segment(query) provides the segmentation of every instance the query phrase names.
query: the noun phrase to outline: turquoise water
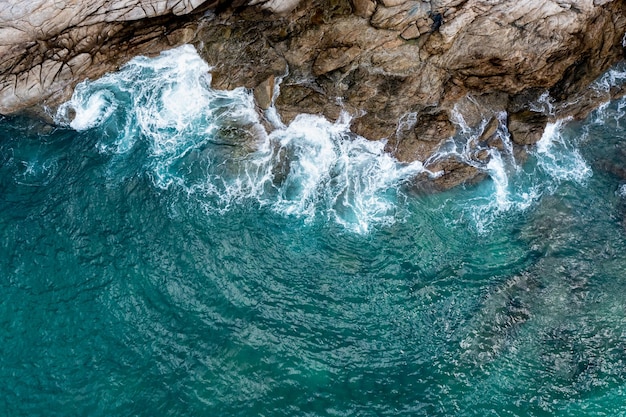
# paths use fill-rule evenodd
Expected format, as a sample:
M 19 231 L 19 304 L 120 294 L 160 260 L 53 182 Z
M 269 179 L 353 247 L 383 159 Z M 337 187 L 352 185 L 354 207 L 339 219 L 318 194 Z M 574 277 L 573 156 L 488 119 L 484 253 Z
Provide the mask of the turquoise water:
M 626 415 L 626 240 L 625 99 L 608 103 L 584 121 L 552 125 L 523 165 L 504 148 L 479 168 L 491 176 L 481 184 L 428 196 L 412 191 L 410 181 L 415 174 L 431 175 L 418 163 L 403 166 L 384 154 L 382 143 L 365 141 L 347 132 L 347 118 L 334 124 L 306 115 L 285 127 L 271 111 L 261 122 L 245 89 L 227 93 L 208 89 L 208 69 L 191 48 L 181 48 L 155 59 L 137 59 L 119 72 L 79 86 L 72 100 L 58 112 L 56 128 L 27 118 L 0 119 L 0 409 L 1 415 L 180 416 L 477 416 Z M 446 148 L 461 155 L 475 133 L 468 132 Z M 275 124 L 274 133 L 266 135 L 261 124 Z

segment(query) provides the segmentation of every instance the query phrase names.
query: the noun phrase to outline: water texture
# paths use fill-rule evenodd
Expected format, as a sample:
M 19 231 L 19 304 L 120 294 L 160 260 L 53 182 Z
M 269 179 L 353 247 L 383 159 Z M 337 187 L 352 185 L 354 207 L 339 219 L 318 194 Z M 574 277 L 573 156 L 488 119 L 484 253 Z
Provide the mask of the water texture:
M 307 114 L 284 126 L 273 112 L 260 120 L 248 90 L 223 92 L 210 89 L 210 70 L 191 47 L 182 47 L 153 59 L 137 58 L 116 73 L 80 84 L 71 100 L 56 113 L 56 128 L 27 118 L 0 119 L 0 388 L 0 416 L 527 416 L 626 415 L 626 220 L 626 100 L 609 101 L 583 122 L 563 121 L 550 126 L 522 165 L 505 146 L 479 167 L 489 178 L 477 185 L 431 195 L 416 194 L 410 184 L 415 175 L 428 175 L 421 163 L 401 164 L 383 152 L 384 142 L 370 142 L 349 132 L 349 115 L 333 123 Z M 440 152 L 464 156 L 477 132 L 461 130 Z M 617 68 L 596 83 L 597 91 L 624 80 Z

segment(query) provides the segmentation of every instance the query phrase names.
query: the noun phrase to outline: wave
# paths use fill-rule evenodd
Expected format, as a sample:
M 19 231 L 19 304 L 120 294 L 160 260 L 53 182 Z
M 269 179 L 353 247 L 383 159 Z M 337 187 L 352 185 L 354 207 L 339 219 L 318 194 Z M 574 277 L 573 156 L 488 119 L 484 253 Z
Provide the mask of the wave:
M 570 119 L 561 120 L 547 125 L 539 142 L 534 146 L 524 148 L 528 158 L 518 161 L 508 128 L 506 112 L 501 112 L 496 115 L 498 125 L 493 140 L 498 146 L 490 146 L 481 142 L 481 138 L 490 120 L 485 118 L 479 126 L 473 127 L 467 125 L 461 112 L 455 108 L 453 112 L 453 120 L 457 126 L 458 135 L 449 139 L 438 152 L 425 162 L 426 166 L 439 159 L 453 158 L 473 167 L 489 179 L 459 195 L 452 203 L 446 202 L 443 208 L 457 214 L 450 217 L 457 219 L 451 223 L 463 223 L 471 227 L 480 234 L 489 233 L 495 223 L 505 216 L 522 212 L 532 207 L 544 196 L 557 192 L 559 185 L 565 182 L 573 183 L 584 186 L 592 174 L 592 170 L 581 154 L 578 148 L 582 139 L 573 137 L 566 131 Z M 537 111 L 552 112 L 551 98 L 544 93 L 534 105 Z
M 446 202 L 441 210 L 463 210 L 459 218 L 470 218 L 478 233 L 488 232 L 493 223 L 504 214 L 526 210 L 545 194 L 554 192 L 563 181 L 583 184 L 593 173 L 577 149 L 578 143 L 563 133 L 567 120 L 548 125 L 541 140 L 535 147 L 527 149 L 531 162 L 522 165 L 517 161 L 507 127 L 507 113 L 499 113 L 496 133 L 499 146 L 487 146 L 478 141 L 487 126 L 487 119 L 478 127 L 468 127 L 460 111 L 452 112 L 458 135 L 450 139 L 426 162 L 401 163 L 384 151 L 385 141 L 369 141 L 349 131 L 350 117 L 345 113 L 334 123 L 315 115 L 301 114 L 287 125 L 283 125 L 275 108 L 270 108 L 261 119 L 250 91 L 243 88 L 226 91 L 212 90 L 210 68 L 190 45 L 186 45 L 163 53 L 155 58 L 137 57 L 119 70 L 94 81 L 85 81 L 77 86 L 71 99 L 59 107 L 55 121 L 77 131 L 95 131 L 100 135 L 99 148 L 105 154 L 126 154 L 142 151 L 142 163 L 157 188 L 164 189 L 174 188 L 196 198 L 208 212 L 227 212 L 233 207 L 253 203 L 282 215 L 299 217 L 310 223 L 317 218 L 330 219 L 352 231 L 366 232 L 375 224 L 390 224 L 407 215 L 407 207 L 400 202 L 407 197 L 405 185 L 419 174 L 438 176 L 423 167 L 437 160 L 453 157 L 475 168 L 491 179 L 467 192 L 451 205 Z M 593 88 L 602 89 L 623 81 L 624 76 L 619 67 L 600 78 Z M 550 113 L 553 109 L 549 95 L 545 94 L 535 104 L 538 110 Z M 399 123 L 413 124 L 417 114 L 411 113 Z M 487 157 L 476 158 L 478 150 Z M 274 125 L 270 134 L 264 127 Z M 277 82 L 275 96 L 280 92 Z
M 240 88 L 229 91 L 219 91 L 211 88 L 210 68 L 199 56 L 192 46 L 187 45 L 163 53 L 155 58 L 136 57 L 118 71 L 95 81 L 86 81 L 77 87 L 71 99 L 60 107 L 56 115 L 56 122 L 79 131 L 96 129 L 103 135 L 99 146 L 104 153 L 130 153 L 139 142 L 147 145 L 145 164 L 156 186 L 163 189 L 175 187 L 199 198 L 207 211 L 227 211 L 233 206 L 253 201 L 283 215 L 302 217 L 307 223 L 320 216 L 332 219 L 351 230 L 366 232 L 372 224 L 391 223 L 401 217 L 397 201 L 405 195 L 401 185 L 425 170 L 420 162 L 405 164 L 399 162 L 384 151 L 385 141 L 370 141 L 349 132 L 349 115 L 343 114 L 334 124 L 316 115 L 301 114 L 287 126 L 278 122 L 274 111 L 275 130 L 268 134 L 263 127 L 249 90 Z

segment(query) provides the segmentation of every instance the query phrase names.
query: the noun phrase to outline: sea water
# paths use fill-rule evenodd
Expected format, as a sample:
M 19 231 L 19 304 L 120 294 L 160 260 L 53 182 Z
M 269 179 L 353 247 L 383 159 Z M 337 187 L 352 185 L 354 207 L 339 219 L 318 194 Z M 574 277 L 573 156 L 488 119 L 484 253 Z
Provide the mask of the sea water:
M 217 91 L 210 88 L 210 69 L 189 45 L 151 59 L 138 57 L 117 72 L 78 85 L 72 98 L 54 114 L 55 126 L 23 117 L 2 118 L 0 125 L 0 415 L 57 416 L 521 416 L 626 415 L 626 100 L 608 101 L 583 122 L 564 120 L 549 126 L 524 163 L 513 156 L 503 113 L 498 133 L 504 145 L 481 164 L 467 157 L 478 134 L 458 120 L 460 134 L 442 147 L 438 157 L 453 154 L 488 175 L 482 183 L 428 195 L 415 192 L 411 182 L 417 175 L 437 177 L 419 162 L 403 165 L 384 152 L 384 142 L 369 141 L 349 132 L 349 114 L 334 122 L 304 114 L 285 124 L 274 110 L 260 116 L 248 90 Z M 600 92 L 624 81 L 624 73 L 617 67 L 592 86 Z M 550 105 L 547 95 L 536 106 Z

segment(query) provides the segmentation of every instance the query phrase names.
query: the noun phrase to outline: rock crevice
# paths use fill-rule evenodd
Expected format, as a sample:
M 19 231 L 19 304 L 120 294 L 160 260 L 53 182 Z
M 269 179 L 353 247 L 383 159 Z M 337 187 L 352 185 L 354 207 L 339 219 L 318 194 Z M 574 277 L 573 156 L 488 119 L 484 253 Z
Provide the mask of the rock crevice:
M 465 122 L 473 126 L 505 123 L 514 143 L 521 147 L 536 143 L 547 121 L 566 116 L 581 117 L 606 97 L 589 91 L 589 84 L 624 55 L 623 37 L 626 32 L 626 2 L 619 0 L 532 0 L 521 2 L 498 0 L 225 0 L 140 0 L 83 2 L 39 0 L 27 5 L 0 6 L 0 113 L 7 114 L 47 102 L 50 106 L 66 97 L 77 82 L 102 75 L 137 54 L 151 54 L 182 43 L 192 43 L 213 68 L 213 87 L 227 89 L 242 86 L 252 89 L 261 110 L 274 103 L 286 122 L 303 112 L 322 114 L 333 121 L 344 110 L 353 115 L 352 130 L 370 139 L 387 138 L 389 151 L 402 161 L 427 160 L 457 128 L 453 113 L 462 111 Z M 454 180 L 440 180 L 442 186 L 453 185 L 476 176 L 469 169 L 448 161 L 446 170 Z M 551 111 L 538 110 L 536 103 L 549 94 Z M 273 98 L 274 83 L 279 76 L 282 81 L 280 95 Z M 498 146 L 486 137 L 485 146 Z

